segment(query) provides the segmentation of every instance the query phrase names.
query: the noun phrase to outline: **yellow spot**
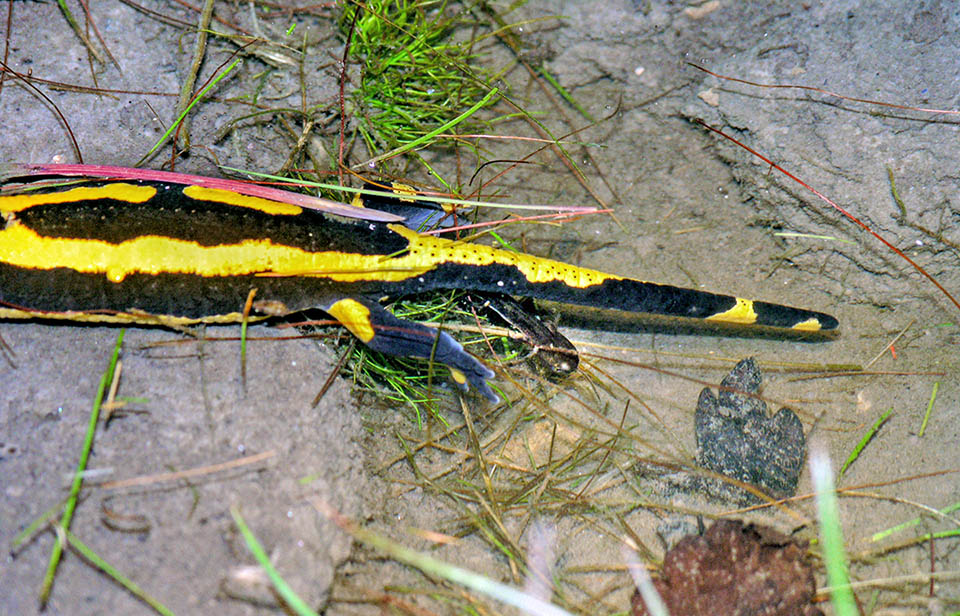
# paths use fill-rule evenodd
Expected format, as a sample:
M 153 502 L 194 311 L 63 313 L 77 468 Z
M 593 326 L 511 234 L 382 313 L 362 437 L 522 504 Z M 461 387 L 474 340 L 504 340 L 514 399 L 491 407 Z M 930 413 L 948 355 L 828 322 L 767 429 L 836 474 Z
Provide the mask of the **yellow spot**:
M 291 204 L 245 195 L 228 190 L 208 188 L 194 185 L 183 188 L 183 194 L 195 200 L 225 203 L 236 206 L 254 209 L 273 215 L 298 215 L 302 213 L 302 208 Z
M 363 195 L 360 193 L 355 193 L 351 201 L 350 205 L 355 207 L 364 208 L 366 207 L 363 201 Z
M 0 197 L 0 212 L 13 212 L 22 211 L 38 205 L 79 202 L 88 200 L 111 199 L 133 203 L 142 203 L 148 201 L 156 195 L 157 189 L 150 186 L 143 186 L 126 183 L 113 183 L 100 187 L 80 187 L 56 193 L 33 193 Z
M 405 198 L 399 195 L 412 196 L 417 196 L 417 192 L 416 189 L 409 185 L 398 182 L 392 182 L 392 190 L 396 193 L 399 200 L 405 202 L 415 202 L 415 199 Z
M 118 267 L 108 267 L 106 272 L 107 278 L 110 282 L 117 283 L 121 283 L 128 273 L 122 268 Z
M 373 326 L 370 320 L 370 312 L 368 308 L 355 300 L 347 298 L 336 302 L 331 306 L 326 311 L 344 326 L 362 342 L 367 343 L 372 340 L 375 334 Z
M 756 322 L 757 314 L 754 309 L 753 302 L 750 300 L 740 298 L 736 298 L 736 305 L 732 308 L 724 312 L 715 314 L 706 318 L 706 320 L 740 324 L 752 324 Z
M 820 321 L 816 318 L 811 318 L 794 325 L 792 329 L 804 331 L 821 331 L 821 325 Z
M 460 386 L 466 386 L 467 382 L 467 377 L 463 372 L 458 369 L 450 367 L 449 369 L 451 374 L 452 379 Z
M 497 264 L 515 267 L 532 283 L 542 283 L 558 281 L 575 288 L 583 288 L 597 285 L 608 279 L 622 279 L 621 277 L 556 261 L 498 249 L 478 244 L 458 242 L 426 235 L 421 235 L 400 225 L 392 224 L 388 228 L 408 239 L 409 245 L 409 254 L 415 264 L 420 263 L 430 269 L 442 263 L 452 263 L 481 266 Z

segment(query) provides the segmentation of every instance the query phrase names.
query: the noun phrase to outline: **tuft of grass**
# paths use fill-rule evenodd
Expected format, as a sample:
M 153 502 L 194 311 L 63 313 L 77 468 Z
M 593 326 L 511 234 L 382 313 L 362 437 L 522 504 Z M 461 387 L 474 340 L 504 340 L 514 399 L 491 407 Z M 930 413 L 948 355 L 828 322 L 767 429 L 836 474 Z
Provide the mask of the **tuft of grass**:
M 459 28 L 476 24 L 469 14 L 452 13 L 446 2 L 434 0 L 372 0 L 361 4 L 348 4 L 339 19 L 341 34 L 350 44 L 350 60 L 361 63 L 361 73 L 355 89 L 350 95 L 358 132 L 372 154 L 395 150 L 420 139 L 458 115 L 479 100 L 486 98 L 485 106 L 497 102 L 495 97 L 487 97 L 491 89 L 484 83 L 491 77 L 481 69 L 467 68 L 474 57 L 471 40 L 457 41 L 455 37 Z M 465 132 L 473 131 L 478 124 L 472 120 L 464 125 Z

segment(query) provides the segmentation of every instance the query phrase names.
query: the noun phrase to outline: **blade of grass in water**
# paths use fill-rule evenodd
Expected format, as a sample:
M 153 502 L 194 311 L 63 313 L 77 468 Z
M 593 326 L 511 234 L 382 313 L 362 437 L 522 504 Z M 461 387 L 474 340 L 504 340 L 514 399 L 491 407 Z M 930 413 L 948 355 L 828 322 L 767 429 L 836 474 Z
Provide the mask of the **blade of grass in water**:
M 322 513 L 348 532 L 357 540 L 383 552 L 398 561 L 416 568 L 425 573 L 463 586 L 520 609 L 527 613 L 539 616 L 572 616 L 569 612 L 534 596 L 476 573 L 444 562 L 416 551 L 368 530 L 360 527 L 319 499 L 313 499 L 313 505 Z
M 124 337 L 125 330 L 121 330 L 118 337 L 110 362 L 100 381 L 90 416 L 86 433 L 69 495 L 59 524 L 64 530 L 69 531 L 71 521 L 77 505 L 78 498 L 97 426 L 102 403 L 108 387 L 112 381 Z M 59 533 L 51 554 L 43 581 L 39 599 L 42 610 L 46 604 L 50 595 L 56 570 L 62 554 L 63 546 L 63 539 Z
M 917 517 L 890 528 L 876 533 L 872 535 L 870 541 L 875 542 L 882 540 L 891 535 L 899 532 L 913 526 L 919 525 L 924 518 Z M 952 513 L 960 509 L 960 501 L 959 501 L 939 510 L 939 513 L 945 515 Z
M 117 569 L 103 559 L 95 552 L 72 533 L 64 530 L 67 539 L 73 548 L 92 564 L 96 566 L 130 592 L 146 603 L 156 611 L 164 616 L 173 616 L 173 612 L 142 589 L 134 582 L 125 576 Z
M 47 523 L 61 512 L 65 505 L 65 501 L 62 501 L 49 508 L 43 513 L 29 524 L 15 536 L 11 544 L 10 550 L 15 553 L 23 544 L 42 528 L 45 528 Z
M 930 398 L 922 423 L 921 427 L 918 433 L 918 437 L 923 437 L 936 400 L 940 382 L 938 381 L 934 383 Z
M 858 616 L 857 605 L 849 581 L 842 529 L 840 522 L 838 505 L 830 460 L 822 443 L 814 443 L 811 448 L 810 463 L 811 474 L 816 494 L 820 527 L 820 535 L 828 583 L 831 588 L 831 602 L 837 616 Z
M 838 483 L 848 468 L 859 456 L 863 450 L 872 439 L 876 433 L 893 412 L 893 406 L 889 410 L 881 415 L 861 439 L 855 447 L 842 466 L 837 478 Z
M 200 91 L 150 150 L 138 161 L 137 166 L 141 164 L 156 152 L 173 134 L 183 120 L 197 103 L 202 100 L 203 96 L 225 77 L 231 73 L 242 60 L 242 58 L 236 58 L 225 70 L 215 77 Z
M 285 581 L 273 565 L 264 549 L 245 522 L 238 509 L 234 506 L 230 510 L 232 516 L 245 541 L 246 545 L 270 579 L 278 593 L 293 611 L 300 616 L 318 616 L 317 612 L 310 608 L 306 603 Z

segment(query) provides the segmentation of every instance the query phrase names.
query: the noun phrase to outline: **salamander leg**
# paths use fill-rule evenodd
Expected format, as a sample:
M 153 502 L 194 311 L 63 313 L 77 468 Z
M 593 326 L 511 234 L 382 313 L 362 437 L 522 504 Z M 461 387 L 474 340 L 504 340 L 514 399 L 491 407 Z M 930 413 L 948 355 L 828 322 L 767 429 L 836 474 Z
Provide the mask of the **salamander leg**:
M 381 306 L 377 301 L 367 298 L 344 298 L 321 307 L 335 318 L 371 349 L 390 355 L 434 359 L 450 368 L 452 377 L 461 389 L 466 390 L 471 385 L 494 403 L 499 400 L 486 382 L 494 376 L 494 372 L 464 350 L 460 344 L 447 334 L 414 322 L 399 319 Z
M 538 373 L 556 382 L 576 372 L 579 363 L 579 358 L 576 347 L 558 330 L 555 324 L 546 319 L 539 318 L 533 306 L 524 306 L 511 296 L 497 293 L 470 293 L 485 300 L 482 306 L 495 315 L 513 329 L 523 335 L 523 341 L 533 349 L 527 360 Z

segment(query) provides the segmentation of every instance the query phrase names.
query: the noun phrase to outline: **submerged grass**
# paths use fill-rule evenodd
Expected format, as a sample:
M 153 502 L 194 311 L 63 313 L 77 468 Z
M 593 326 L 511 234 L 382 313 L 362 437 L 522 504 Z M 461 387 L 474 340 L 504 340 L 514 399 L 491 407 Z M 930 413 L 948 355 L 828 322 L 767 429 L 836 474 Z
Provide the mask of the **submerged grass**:
M 39 598 L 41 607 L 45 606 L 49 598 L 54 581 L 54 577 L 63 551 L 65 540 L 65 533 L 69 531 L 73 516 L 77 506 L 84 473 L 92 449 L 94 437 L 98 425 L 101 407 L 108 389 L 114 378 L 114 373 L 119 357 L 125 330 L 121 330 L 116 343 L 107 368 L 101 378 L 92 407 L 85 436 L 69 493 L 58 526 L 64 530 L 64 534 L 58 533 L 57 538 L 50 556 L 46 572 L 43 579 Z
M 112 579 L 131 594 L 144 602 L 162 616 L 173 616 L 173 612 L 162 603 L 142 589 L 137 583 L 130 579 L 117 568 L 103 558 L 71 532 L 58 527 L 58 537 L 62 533 L 73 548 L 90 563 Z
M 263 546 L 249 527 L 240 512 L 238 507 L 234 506 L 230 510 L 231 515 L 244 540 L 246 545 L 268 577 L 276 591 L 290 611 L 299 616 L 317 616 L 317 612 L 310 607 L 290 586 L 273 565 L 269 556 Z
M 864 449 L 874 437 L 893 412 L 893 406 L 884 413 L 880 415 L 874 423 L 863 436 L 851 452 L 839 470 L 837 478 L 838 483 L 842 479 L 846 471 L 858 458 Z
M 344 366 L 344 373 L 351 378 L 356 386 L 387 402 L 404 405 L 413 411 L 417 427 L 422 427 L 427 415 L 446 425 L 446 420 L 440 409 L 450 406 L 452 401 L 448 370 L 445 366 L 422 359 L 389 356 L 357 344 L 352 356 Z M 491 324 L 488 318 L 476 311 L 480 301 L 478 296 L 461 291 L 446 291 L 401 298 L 386 307 L 399 318 L 436 326 L 452 333 L 462 324 L 468 329 L 483 329 Z M 485 355 L 494 363 L 514 362 L 524 353 L 524 347 L 503 333 L 479 332 L 471 333 L 462 331 L 455 337 L 474 354 Z M 492 360 L 485 349 L 494 351 L 496 360 Z
M 815 490 L 820 527 L 820 536 L 832 604 L 838 616 L 858 616 L 857 603 L 850 585 L 847 559 L 831 463 L 825 449 L 820 443 L 812 448 L 810 459 L 810 471 Z
M 486 84 L 494 77 L 475 65 L 471 39 L 457 40 L 458 30 L 476 27 L 476 21 L 466 12 L 445 1 L 429 0 L 374 0 L 359 4 L 349 4 L 339 19 L 341 34 L 350 43 L 350 59 L 361 64 L 359 82 L 350 96 L 353 107 L 351 114 L 357 122 L 357 130 L 371 153 L 389 152 L 419 141 L 479 101 L 486 107 L 496 101 L 492 96 L 496 89 Z M 465 132 L 472 132 L 481 124 L 473 120 L 461 126 Z
M 396 561 L 410 565 L 430 576 L 460 585 L 535 616 L 572 616 L 569 612 L 539 597 L 464 568 L 445 562 L 424 553 L 413 550 L 384 536 L 360 527 L 342 516 L 319 499 L 314 499 L 314 506 L 323 514 L 333 520 L 357 540 L 384 553 Z M 469 604 L 461 607 L 468 613 L 485 613 L 478 606 Z

